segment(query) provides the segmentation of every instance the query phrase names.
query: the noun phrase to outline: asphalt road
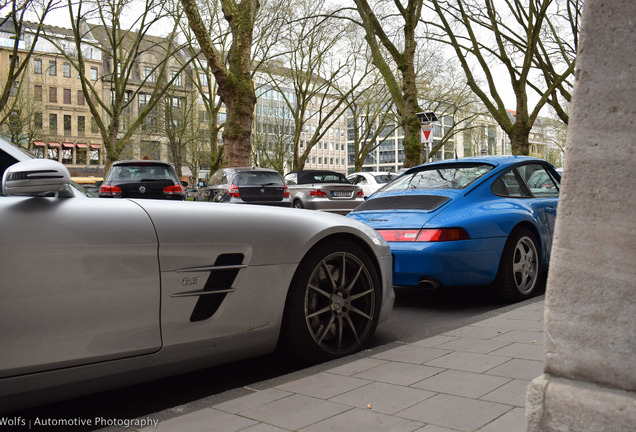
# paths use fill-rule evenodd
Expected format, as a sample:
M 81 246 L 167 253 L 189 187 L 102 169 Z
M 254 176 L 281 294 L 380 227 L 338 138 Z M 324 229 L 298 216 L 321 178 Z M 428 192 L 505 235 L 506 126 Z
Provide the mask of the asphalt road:
M 367 356 L 370 351 L 382 351 L 393 347 L 400 343 L 416 341 L 463 326 L 517 306 L 503 303 L 489 293 L 486 288 L 447 288 L 435 291 L 423 291 L 419 289 L 396 288 L 396 304 L 392 315 L 389 320 L 379 327 L 369 349 L 365 352 L 343 359 L 302 369 L 278 354 L 243 361 L 143 384 L 35 408 L 15 414 L 27 418 L 132 418 L 150 416 L 160 420 L 247 394 L 250 390 L 246 388 L 263 389 L 294 379 L 313 374 L 352 360 L 352 358 Z M 95 429 L 77 427 L 72 431 L 86 431 Z M 38 427 L 38 431 L 53 430 L 57 429 Z

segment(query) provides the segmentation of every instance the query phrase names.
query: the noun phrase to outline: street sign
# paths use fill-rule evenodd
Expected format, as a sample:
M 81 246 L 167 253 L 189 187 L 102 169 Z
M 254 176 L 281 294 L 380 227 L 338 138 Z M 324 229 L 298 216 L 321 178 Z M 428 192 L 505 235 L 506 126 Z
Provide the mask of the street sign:
M 423 125 L 425 124 L 421 125 L 421 143 L 432 143 L 433 141 L 433 135 L 432 131 L 433 129 L 433 125 Z

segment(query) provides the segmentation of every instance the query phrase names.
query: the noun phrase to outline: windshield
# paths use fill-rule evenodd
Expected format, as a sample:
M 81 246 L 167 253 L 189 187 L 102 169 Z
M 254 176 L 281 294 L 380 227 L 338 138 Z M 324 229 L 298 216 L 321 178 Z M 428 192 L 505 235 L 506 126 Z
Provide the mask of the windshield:
M 391 174 L 381 174 L 379 175 L 375 175 L 374 178 L 376 182 L 380 184 L 387 183 L 397 177 L 397 175 Z
M 258 185 L 283 185 L 283 181 L 281 176 L 277 173 L 273 172 L 261 171 L 251 171 L 247 172 L 241 172 L 237 173 L 237 186 Z
M 299 176 L 298 184 L 324 183 L 344 183 L 348 184 L 349 182 L 343 174 L 336 172 L 331 172 L 327 171 L 323 172 L 310 172 L 312 171 L 301 174 L 303 176 Z
M 163 165 L 149 165 L 119 165 L 113 166 L 108 176 L 107 181 L 151 181 L 170 180 L 177 183 L 177 180 L 174 176 L 170 167 Z
M 493 166 L 484 164 L 463 164 L 461 165 L 446 166 L 442 165 L 435 167 L 428 167 L 403 176 L 386 186 L 383 191 L 414 189 L 462 189 L 467 187 L 488 172 L 493 169 Z

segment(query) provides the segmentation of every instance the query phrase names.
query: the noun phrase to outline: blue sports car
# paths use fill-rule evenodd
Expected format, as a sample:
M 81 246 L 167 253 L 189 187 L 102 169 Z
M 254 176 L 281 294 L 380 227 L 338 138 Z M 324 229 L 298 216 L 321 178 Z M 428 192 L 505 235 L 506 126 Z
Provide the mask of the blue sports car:
M 506 300 L 518 301 L 531 297 L 540 285 L 542 273 L 548 268 L 560 185 L 560 176 L 551 165 L 540 159 L 522 156 L 494 156 L 447 160 L 426 164 L 412 168 L 377 192 L 347 216 L 366 223 L 377 230 L 389 243 L 393 257 L 393 277 L 394 285 L 434 288 L 441 286 L 493 285 Z

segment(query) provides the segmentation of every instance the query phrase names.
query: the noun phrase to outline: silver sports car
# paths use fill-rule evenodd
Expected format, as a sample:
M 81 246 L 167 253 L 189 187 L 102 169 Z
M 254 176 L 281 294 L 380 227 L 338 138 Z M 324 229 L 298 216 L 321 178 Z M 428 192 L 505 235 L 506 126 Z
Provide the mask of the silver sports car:
M 316 212 L 258 206 L 124 199 L 106 200 L 84 197 L 73 188 L 67 168 L 57 162 L 41 159 L 18 162 L 4 171 L 0 201 L 0 364 L 0 411 L 6 412 L 32 405 L 120 386 L 272 352 L 278 346 L 303 361 L 316 362 L 336 358 L 359 350 L 372 336 L 378 323 L 387 318 L 393 306 L 391 256 L 387 242 L 372 229 L 349 218 Z M 0 151 L 2 159 L 19 156 Z

